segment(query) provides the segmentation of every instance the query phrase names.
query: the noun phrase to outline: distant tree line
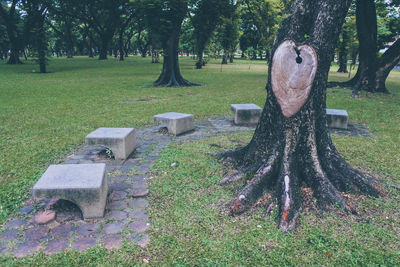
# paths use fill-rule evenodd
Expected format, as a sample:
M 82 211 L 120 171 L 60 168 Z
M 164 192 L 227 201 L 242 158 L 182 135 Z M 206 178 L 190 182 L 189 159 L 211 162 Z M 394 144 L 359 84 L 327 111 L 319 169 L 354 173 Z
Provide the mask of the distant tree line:
M 103 60 L 111 56 L 122 60 L 131 54 L 151 57 L 154 64 L 160 62 L 160 55 L 164 56 L 162 73 L 154 84 L 164 86 L 187 86 L 194 85 L 183 78 L 179 71 L 178 54 L 191 55 L 196 59 L 195 67 L 200 69 L 206 64 L 209 57 L 221 58 L 221 64 L 232 63 L 236 54 L 240 51 L 240 58 L 269 60 L 271 50 L 276 32 L 282 20 L 288 15 L 284 14 L 292 0 L 84 0 L 0 0 L 0 59 L 10 64 L 22 64 L 21 58 L 35 57 L 39 62 L 41 72 L 46 72 L 47 57 L 51 56 L 72 58 L 76 55 L 85 55 Z M 349 72 L 347 61 L 351 61 L 350 70 L 358 62 L 369 78 L 358 79 L 358 83 L 353 80 L 345 85 L 355 86 L 356 90 L 385 91 L 384 78 L 397 63 L 400 52 L 399 43 L 395 38 L 400 36 L 399 1 L 373 0 L 357 1 L 351 6 L 342 29 L 336 51 L 340 72 Z M 393 66 L 374 75 L 372 69 L 378 70 L 384 64 Z M 390 43 L 393 49 L 382 55 L 378 52 Z M 382 88 L 375 89 L 372 80 L 378 78 Z M 363 68 L 369 63 L 368 72 Z M 370 86 L 361 86 L 368 81 Z M 363 76 L 357 72 L 357 77 Z

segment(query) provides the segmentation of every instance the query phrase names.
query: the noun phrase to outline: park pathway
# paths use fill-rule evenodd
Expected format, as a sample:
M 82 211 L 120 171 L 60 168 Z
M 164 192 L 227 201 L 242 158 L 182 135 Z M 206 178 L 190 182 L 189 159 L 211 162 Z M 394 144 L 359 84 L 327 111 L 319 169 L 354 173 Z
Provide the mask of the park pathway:
M 107 166 L 107 177 L 110 189 L 104 218 L 87 220 L 83 220 L 79 209 L 68 201 L 49 199 L 41 200 L 27 199 L 18 213 L 0 227 L 0 254 L 6 254 L 21 257 L 32 254 L 41 250 L 46 254 L 58 253 L 68 249 L 74 249 L 82 251 L 99 245 L 109 249 L 119 249 L 124 241 L 130 241 L 144 248 L 150 242 L 150 238 L 146 231 L 151 225 L 146 209 L 149 204 L 145 197 L 149 194 L 147 181 L 151 178 L 150 166 L 158 159 L 160 151 L 170 144 L 196 140 L 202 138 L 248 130 L 254 130 L 254 127 L 238 126 L 233 125 L 230 117 L 213 117 L 195 121 L 195 131 L 176 137 L 165 134 L 159 131 L 159 126 L 136 129 L 137 147 L 134 153 L 126 160 L 114 160 L 109 158 L 105 147 L 93 146 L 84 146 L 74 154 L 67 157 L 65 163 L 73 164 L 96 163 L 105 162 Z M 355 126 L 351 125 L 348 131 L 330 130 L 334 133 L 355 136 L 368 136 L 370 132 L 361 124 Z

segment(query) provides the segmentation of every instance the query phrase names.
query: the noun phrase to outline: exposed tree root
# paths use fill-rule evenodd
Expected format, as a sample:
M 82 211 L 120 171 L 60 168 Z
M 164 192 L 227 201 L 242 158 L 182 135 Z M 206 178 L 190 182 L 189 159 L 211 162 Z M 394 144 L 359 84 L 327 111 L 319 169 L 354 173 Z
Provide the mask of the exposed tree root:
M 308 135 L 301 137 L 297 127 L 289 127 L 283 131 L 286 133 L 284 147 L 276 141 L 264 159 L 256 164 L 250 164 L 239 171 L 222 179 L 219 184 L 223 185 L 237 181 L 250 174 L 252 175 L 238 194 L 231 204 L 229 214 L 233 216 L 242 213 L 252 207 L 266 190 L 273 190 L 274 194 L 265 212 L 270 213 L 275 203 L 279 206 L 278 226 L 284 232 L 293 230 L 297 222 L 303 203 L 301 188 L 303 182 L 313 190 L 313 196 L 317 199 L 319 208 L 326 211 L 341 209 L 345 213 L 357 214 L 354 208 L 349 205 L 341 192 L 357 192 L 376 197 L 384 195 L 383 191 L 379 189 L 374 179 L 367 178 L 360 172 L 350 167 L 340 156 L 332 144 L 327 144 L 323 150 L 319 152 L 315 136 L 310 133 L 314 132 L 313 126 L 309 126 Z M 247 165 L 242 160 L 247 147 L 227 152 L 218 156 L 227 160 L 236 160 L 243 166 Z
M 220 185 L 224 185 L 232 183 L 237 181 L 241 179 L 248 174 L 251 174 L 256 172 L 258 168 L 258 165 L 256 164 L 250 166 L 245 168 L 225 177 L 220 181 Z

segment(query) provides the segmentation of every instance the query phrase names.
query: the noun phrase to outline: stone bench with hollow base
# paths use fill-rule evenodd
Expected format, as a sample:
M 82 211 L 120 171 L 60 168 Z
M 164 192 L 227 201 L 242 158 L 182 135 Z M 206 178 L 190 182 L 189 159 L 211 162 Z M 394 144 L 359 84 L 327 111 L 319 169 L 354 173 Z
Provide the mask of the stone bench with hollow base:
M 86 145 L 102 145 L 108 148 L 113 152 L 115 159 L 126 159 L 134 151 L 136 144 L 136 132 L 134 128 L 99 128 L 86 136 Z
M 326 111 L 328 127 L 333 128 L 343 129 L 347 129 L 348 127 L 348 114 L 346 110 L 328 109 L 326 109 Z
M 180 113 L 174 112 L 169 112 L 167 113 L 159 114 L 153 116 L 155 122 L 159 124 L 164 125 L 168 128 L 168 132 L 174 135 L 177 135 L 182 134 L 189 131 L 194 130 L 194 116 L 191 114 Z
M 107 199 L 108 187 L 106 176 L 106 164 L 102 163 L 97 163 L 95 164 L 70 164 L 50 165 L 49 167 L 32 189 L 34 198 L 50 198 L 67 200 L 72 202 L 78 206 L 81 209 L 84 219 L 96 218 L 103 217 Z
M 260 118 L 262 112 L 262 108 L 257 105 L 253 104 L 231 104 L 231 109 L 234 113 L 234 124 L 239 125 L 253 124 L 257 124 Z

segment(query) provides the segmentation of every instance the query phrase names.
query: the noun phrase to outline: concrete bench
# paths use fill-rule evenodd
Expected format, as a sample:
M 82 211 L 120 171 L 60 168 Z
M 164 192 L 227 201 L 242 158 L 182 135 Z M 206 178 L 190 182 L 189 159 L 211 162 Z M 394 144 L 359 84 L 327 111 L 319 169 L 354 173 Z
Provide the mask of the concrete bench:
M 113 152 L 115 159 L 126 159 L 134 151 L 136 144 L 136 132 L 134 128 L 99 128 L 86 136 L 86 144 L 91 145 L 103 145 L 110 149 Z
M 102 163 L 96 164 L 72 164 L 50 165 L 49 167 L 39 180 L 34 186 L 32 191 L 35 198 L 51 198 L 62 199 L 70 201 L 77 205 L 81 209 L 84 219 L 103 217 L 106 204 L 108 189 L 107 179 L 105 174 L 106 170 L 106 164 Z
M 326 109 L 326 113 L 327 117 L 328 127 L 332 128 L 347 129 L 348 127 L 348 114 L 346 110 L 328 109 Z
M 153 117 L 155 122 L 159 124 L 164 124 L 168 128 L 168 132 L 177 135 L 193 130 L 194 130 L 194 118 L 192 114 L 188 114 L 172 112 L 168 112 L 170 113 L 166 113 L 155 115 Z
M 231 109 L 234 113 L 234 124 L 240 125 L 241 124 L 257 124 L 260 118 L 262 112 L 262 108 L 254 104 L 231 104 Z

